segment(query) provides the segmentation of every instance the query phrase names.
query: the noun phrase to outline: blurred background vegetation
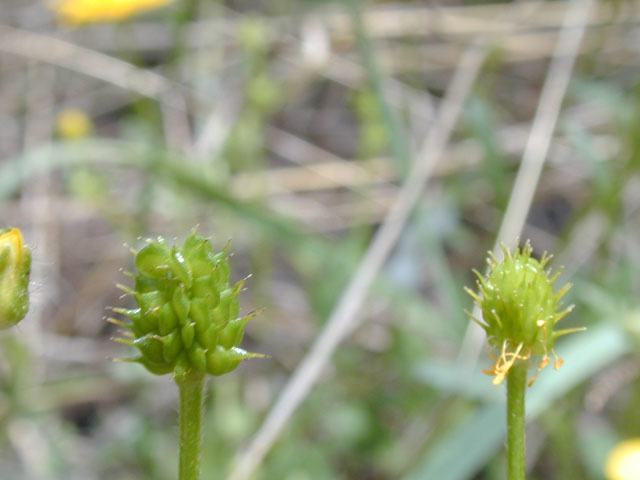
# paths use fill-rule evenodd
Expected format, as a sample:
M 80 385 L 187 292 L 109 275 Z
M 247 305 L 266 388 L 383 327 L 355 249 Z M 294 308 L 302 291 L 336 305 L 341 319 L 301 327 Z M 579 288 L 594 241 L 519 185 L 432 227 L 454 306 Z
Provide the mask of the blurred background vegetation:
M 327 321 L 418 163 L 433 153 L 434 166 L 400 234 L 356 316 L 359 324 L 323 366 L 321 375 L 258 468 L 255 479 L 312 480 L 337 479 L 504 479 L 504 390 L 480 372 L 491 363 L 462 311 L 473 303 L 462 292 L 496 240 L 530 134 L 545 82 L 554 85 L 550 66 L 561 31 L 575 31 L 576 13 L 590 10 L 569 81 L 541 176 L 522 177 L 536 195 L 516 216 L 539 256 L 545 249 L 556 254 L 553 267 L 565 266 L 561 280 L 575 283 L 566 301 L 577 305 L 564 326 L 587 325 L 590 330 L 560 341 L 557 350 L 566 362 L 560 371 L 545 370 L 529 393 L 528 461 L 530 479 L 600 479 L 609 448 L 625 438 L 640 436 L 640 312 L 638 308 L 640 253 L 640 6 L 636 0 L 595 3 L 528 0 L 516 3 L 259 0 L 131 1 L 129 10 L 107 0 L 0 0 L 0 223 L 20 227 L 34 252 L 32 309 L 16 330 L 0 335 L 0 478 L 20 480 L 171 480 L 177 474 L 176 390 L 169 377 L 153 377 L 138 365 L 108 361 L 133 354 L 110 340 L 116 327 L 103 321 L 109 306 L 130 304 L 113 285 L 128 282 L 121 270 L 134 269 L 129 251 L 156 234 L 181 241 L 195 225 L 220 248 L 230 239 L 236 279 L 252 274 L 242 301 L 243 312 L 266 308 L 249 326 L 244 346 L 271 358 L 244 363 L 235 374 L 211 379 L 206 409 L 203 479 L 225 479 Z M 480 71 L 469 73 L 452 133 L 441 152 L 426 143 L 448 90 L 470 51 L 479 59 Z M 561 63 L 572 52 L 560 51 L 555 60 Z

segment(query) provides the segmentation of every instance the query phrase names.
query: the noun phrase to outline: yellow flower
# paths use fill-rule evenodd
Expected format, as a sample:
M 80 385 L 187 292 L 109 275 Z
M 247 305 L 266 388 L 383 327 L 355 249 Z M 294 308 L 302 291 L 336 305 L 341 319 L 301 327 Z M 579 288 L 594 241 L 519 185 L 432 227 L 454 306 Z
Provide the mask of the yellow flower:
M 0 236 L 0 246 L 7 244 L 11 247 L 12 251 L 15 252 L 15 263 L 20 263 L 24 255 L 23 247 L 24 243 L 22 235 L 20 230 L 16 228 L 12 228 L 3 232 Z
M 69 108 L 61 111 L 56 118 L 56 127 L 58 132 L 61 137 L 70 139 L 86 137 L 91 131 L 93 127 L 91 120 L 83 111 L 77 109 Z
M 31 259 L 31 251 L 24 243 L 20 230 L 16 228 L 0 230 L 0 330 L 8 328 L 19 322 L 27 313 L 29 306 L 29 298 L 28 287 Z
M 640 438 L 633 438 L 618 443 L 610 452 L 607 459 L 605 469 L 605 475 L 608 480 L 635 480 L 640 479 Z
M 59 0 L 53 3 L 53 8 L 62 21 L 71 25 L 77 25 L 90 23 L 122 21 L 141 13 L 162 7 L 172 2 L 174 0 Z

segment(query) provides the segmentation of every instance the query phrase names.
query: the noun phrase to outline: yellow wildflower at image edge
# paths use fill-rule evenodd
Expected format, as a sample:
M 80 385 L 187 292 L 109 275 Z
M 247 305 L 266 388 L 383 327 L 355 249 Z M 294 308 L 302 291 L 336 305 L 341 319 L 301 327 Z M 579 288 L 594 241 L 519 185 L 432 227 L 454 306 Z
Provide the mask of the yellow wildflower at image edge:
M 633 438 L 618 443 L 610 452 L 607 459 L 605 469 L 605 475 L 608 480 L 635 480 L 640 479 L 640 438 Z
M 78 25 L 90 23 L 107 22 L 115 22 L 125 20 L 138 14 L 166 6 L 174 0 L 57 0 L 52 3 L 52 8 L 63 22 L 72 25 Z

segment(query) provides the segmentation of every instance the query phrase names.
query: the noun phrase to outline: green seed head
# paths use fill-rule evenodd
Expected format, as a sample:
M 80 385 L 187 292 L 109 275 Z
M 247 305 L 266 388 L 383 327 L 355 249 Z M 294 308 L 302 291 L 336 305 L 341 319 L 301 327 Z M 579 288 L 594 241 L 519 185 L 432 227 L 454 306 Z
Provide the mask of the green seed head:
M 23 319 L 29 309 L 29 295 L 28 288 L 31 260 L 31 250 L 24 244 L 21 232 L 18 228 L 0 230 L 0 329 L 6 329 L 16 324 Z
M 555 293 L 552 285 L 560 272 L 552 275 L 544 269 L 551 257 L 544 254 L 540 261 L 531 257 L 532 251 L 531 245 L 528 241 L 521 251 L 517 246 L 513 253 L 503 246 L 504 259 L 500 262 L 490 253 L 488 274 L 484 277 L 476 270 L 478 293 L 466 288 L 482 312 L 482 322 L 469 314 L 485 331 L 496 364 L 488 373 L 496 376 L 493 383 L 500 384 L 516 361 L 528 361 L 533 355 L 542 356 L 539 371 L 550 362 L 549 352 L 555 356 L 553 349 L 557 337 L 581 329 L 555 330 L 556 324 L 573 309 L 573 305 L 562 310 L 560 300 L 572 285 L 568 284 Z M 556 357 L 556 368 L 560 368 L 562 361 Z
M 119 286 L 126 292 L 133 295 L 137 303 L 137 308 L 113 310 L 130 318 L 130 324 L 109 318 L 112 323 L 131 329 L 116 341 L 138 347 L 140 356 L 132 360 L 141 363 L 153 374 L 173 373 L 179 375 L 193 369 L 213 375 L 222 375 L 235 369 L 241 361 L 263 355 L 246 352 L 238 347 L 243 337 L 246 324 L 255 314 L 240 317 L 238 296 L 244 284 L 244 279 L 233 286 L 229 285 L 230 270 L 226 248 L 220 253 L 214 252 L 208 239 L 192 232 L 181 248 L 168 246 L 163 238 L 151 241 L 134 256 L 138 274 L 131 274 L 135 281 L 135 289 Z

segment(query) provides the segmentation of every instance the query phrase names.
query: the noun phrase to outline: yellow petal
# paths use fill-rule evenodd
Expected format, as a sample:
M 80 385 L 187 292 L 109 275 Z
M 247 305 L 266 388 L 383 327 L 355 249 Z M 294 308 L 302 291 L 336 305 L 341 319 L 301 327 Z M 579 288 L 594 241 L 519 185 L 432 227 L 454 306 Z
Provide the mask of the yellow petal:
M 58 0 L 53 3 L 52 7 L 64 22 L 71 25 L 77 25 L 98 22 L 112 22 L 125 20 L 140 13 L 159 8 L 171 3 L 172 0 Z
M 23 238 L 21 232 L 18 228 L 12 228 L 12 229 L 0 235 L 0 246 L 6 243 L 10 244 L 12 246 L 15 253 L 17 262 L 19 262 L 23 254 Z

